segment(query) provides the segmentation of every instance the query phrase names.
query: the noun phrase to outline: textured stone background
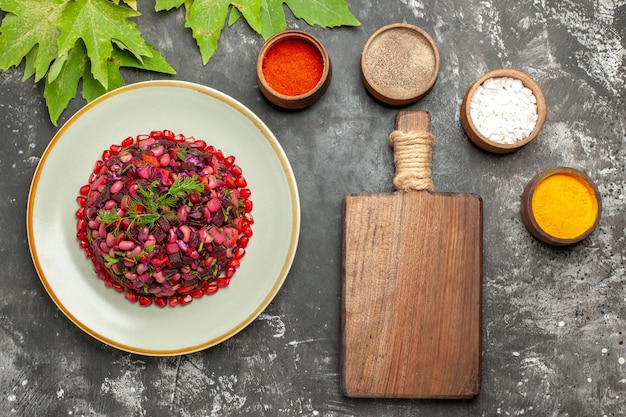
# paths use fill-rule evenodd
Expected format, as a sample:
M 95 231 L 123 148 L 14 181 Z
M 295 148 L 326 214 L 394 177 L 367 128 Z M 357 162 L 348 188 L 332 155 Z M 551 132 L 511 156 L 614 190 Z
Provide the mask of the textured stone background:
M 128 354 L 102 344 L 75 327 L 54 305 L 41 284 L 32 265 L 26 237 L 25 212 L 30 181 L 40 157 L 56 130 L 48 120 L 41 85 L 21 81 L 22 68 L 0 73 L 0 252 L 0 416 L 328 416 L 339 417 L 356 416 L 622 416 L 626 414 L 626 291 L 625 287 L 626 173 L 626 2 L 622 0 L 535 0 L 526 2 L 462 0 L 351 1 L 351 10 L 363 24 L 356 28 L 320 29 L 289 17 L 289 27 L 311 31 L 326 45 L 334 65 L 332 86 L 320 102 L 305 111 L 289 113 L 274 109 L 258 92 L 254 75 L 255 59 L 263 41 L 241 21 L 223 32 L 218 52 L 204 68 L 189 32 L 183 27 L 183 11 L 154 14 L 152 2 L 141 2 L 143 16 L 137 22 L 145 37 L 177 68 L 176 78 L 205 84 L 229 94 L 258 114 L 276 135 L 290 159 L 298 181 L 302 207 L 301 239 L 293 267 L 282 290 L 264 313 L 240 334 L 213 348 L 195 354 L 169 358 L 152 358 Z M 364 191 L 380 192 L 392 190 L 393 161 L 386 141 L 396 110 L 377 103 L 365 92 L 359 77 L 359 56 L 366 39 L 380 26 L 398 22 L 413 23 L 429 32 L 440 47 L 441 67 L 438 82 L 429 96 L 409 108 L 429 110 L 433 117 L 432 130 L 437 139 L 433 162 L 435 188 L 440 191 L 471 192 L 482 196 L 484 205 L 483 385 L 481 394 L 472 401 L 357 400 L 343 397 L 339 382 L 341 255 L 341 205 L 345 194 Z M 463 93 L 483 72 L 500 67 L 512 67 L 528 72 L 542 87 L 548 103 L 547 123 L 536 141 L 514 154 L 498 156 L 485 153 L 469 143 L 460 126 L 459 109 Z M 581 244 L 566 250 L 542 245 L 528 234 L 519 217 L 519 197 L 526 183 L 538 172 L 560 165 L 582 169 L 596 181 L 603 197 L 602 219 L 597 230 Z M 85 103 L 76 98 L 62 117 L 60 124 Z M 127 72 L 127 82 L 146 80 L 154 74 Z

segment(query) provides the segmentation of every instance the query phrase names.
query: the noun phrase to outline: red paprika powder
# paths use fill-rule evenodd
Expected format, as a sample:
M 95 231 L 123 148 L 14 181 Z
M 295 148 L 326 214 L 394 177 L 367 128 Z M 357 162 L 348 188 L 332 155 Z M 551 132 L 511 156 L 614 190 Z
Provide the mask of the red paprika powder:
M 317 48 L 306 40 L 290 38 L 279 41 L 269 49 L 264 58 L 262 64 L 263 75 L 268 85 L 278 93 L 289 96 L 296 96 L 304 94 L 312 90 L 319 82 L 322 76 L 324 68 L 323 57 Z

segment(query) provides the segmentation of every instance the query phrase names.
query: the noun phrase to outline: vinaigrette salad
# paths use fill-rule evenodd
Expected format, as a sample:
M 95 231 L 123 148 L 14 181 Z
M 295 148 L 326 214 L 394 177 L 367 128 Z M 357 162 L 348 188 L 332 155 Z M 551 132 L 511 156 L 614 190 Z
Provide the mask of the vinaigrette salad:
M 197 139 L 165 130 L 127 138 L 119 145 L 113 145 L 103 152 L 101 160 L 97 161 L 87 184 L 81 187 L 77 199 L 77 236 L 80 246 L 91 260 L 96 273 L 106 285 L 125 295 L 127 299 L 142 306 L 156 305 L 160 307 L 185 305 L 197 298 L 216 293 L 219 289 L 228 286 L 240 263 L 253 232 L 253 225 L 251 192 L 234 156 L 225 156 L 222 151 Z

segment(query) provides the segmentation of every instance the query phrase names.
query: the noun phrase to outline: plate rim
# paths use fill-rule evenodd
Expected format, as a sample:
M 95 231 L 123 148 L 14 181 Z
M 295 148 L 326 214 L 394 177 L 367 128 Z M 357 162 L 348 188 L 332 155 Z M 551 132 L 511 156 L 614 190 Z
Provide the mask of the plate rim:
M 32 261 L 40 281 L 57 308 L 75 325 L 83 331 L 97 340 L 110 346 L 127 352 L 149 356 L 173 356 L 194 353 L 217 345 L 231 338 L 248 326 L 266 309 L 276 296 L 284 283 L 293 263 L 299 242 L 301 219 L 300 199 L 295 175 L 284 150 L 273 133 L 255 113 L 236 99 L 212 87 L 192 82 L 180 80 L 150 80 L 128 84 L 104 94 L 83 106 L 66 121 L 54 135 L 43 151 L 32 178 L 28 195 L 26 213 L 27 239 Z M 107 99 L 135 90 L 155 87 L 180 88 L 189 89 L 211 97 L 231 107 L 250 121 L 260 132 L 277 156 L 286 179 L 290 196 L 292 217 L 290 239 L 287 252 L 281 268 L 268 293 L 256 308 L 231 329 L 202 343 L 173 349 L 157 349 L 141 348 L 118 342 L 90 328 L 71 312 L 59 299 L 51 286 L 41 265 L 34 239 L 33 220 L 34 202 L 37 192 L 37 187 L 47 160 L 54 147 L 61 139 L 69 128 L 83 115 Z

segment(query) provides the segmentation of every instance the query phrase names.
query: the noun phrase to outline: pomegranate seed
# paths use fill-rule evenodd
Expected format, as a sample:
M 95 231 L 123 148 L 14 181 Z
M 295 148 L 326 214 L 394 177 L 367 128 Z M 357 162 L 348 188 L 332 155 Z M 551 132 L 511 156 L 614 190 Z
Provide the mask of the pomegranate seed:
M 223 179 L 226 187 L 231 189 L 234 188 L 235 188 L 235 180 L 231 177 L 228 176 Z
M 202 288 L 196 288 L 195 290 L 190 293 L 190 295 L 194 298 L 199 298 L 203 296 L 204 294 L 204 292 Z
M 185 294 L 189 292 L 194 289 L 194 287 L 193 285 L 189 285 L 187 286 L 183 286 L 178 289 L 178 292 L 181 294 Z
M 87 249 L 85 248 L 89 247 L 89 243 L 86 241 L 82 240 L 81 242 L 80 240 L 80 247 L 83 249 Z
M 252 224 L 254 224 L 254 219 L 251 213 L 247 212 L 249 213 L 245 213 L 244 216 L 245 220 L 251 225 Z
M 237 165 L 232 165 L 230 169 L 231 173 L 236 177 L 240 176 L 242 175 L 242 171 L 240 167 Z
M 122 141 L 121 146 L 125 148 L 132 145 L 134 142 L 134 138 L 130 136 L 129 136 Z
M 185 296 L 181 296 L 179 299 L 179 303 L 182 305 L 186 305 L 193 301 L 193 297 L 189 294 Z
M 235 185 L 238 187 L 242 188 L 247 186 L 247 182 L 243 176 L 240 176 L 235 179 Z
M 163 138 L 167 139 L 168 140 L 174 140 L 175 136 L 173 132 L 169 130 L 163 130 L 162 135 L 163 133 Z
M 86 230 L 86 224 L 84 219 L 79 219 L 77 222 L 77 230 L 83 232 L 87 231 Z
M 140 305 L 143 306 L 148 306 L 152 305 L 153 301 L 151 297 L 144 296 L 140 296 L 138 299 Z
M 168 303 L 167 299 L 166 299 L 162 297 L 156 297 L 154 300 L 155 305 L 162 308 L 166 306 Z
M 216 157 L 218 161 L 222 162 L 224 160 L 224 156 L 221 150 L 215 150 L 213 153 L 214 156 Z
M 184 142 L 186 138 L 185 137 L 185 136 L 181 134 L 178 134 L 174 136 L 173 140 L 176 142 Z
M 244 235 L 239 238 L 239 244 L 240 248 L 246 248 L 249 242 L 249 237 Z
M 83 196 L 78 196 L 76 199 L 76 200 L 80 207 L 84 207 L 86 203 L 87 199 Z
M 76 235 L 76 236 L 79 241 L 86 240 L 87 240 L 86 233 L 85 231 L 79 231 Z
M 243 247 L 239 247 L 235 250 L 234 254 L 234 258 L 238 260 L 242 258 L 245 254 L 246 252 L 244 248 Z
M 242 229 L 241 231 L 244 235 L 248 237 L 248 238 L 251 237 L 253 233 L 252 229 L 250 225 L 246 223 L 242 225 Z
M 149 135 L 150 138 L 159 138 L 163 136 L 163 133 L 160 131 L 151 131 Z
M 244 210 L 246 213 L 250 213 L 252 210 L 253 204 L 251 200 L 246 199 L 243 203 L 244 209 Z
M 248 199 L 246 198 L 250 198 L 251 194 L 251 190 L 247 188 L 242 188 L 239 193 L 241 198 Z
M 117 282 L 113 282 L 113 288 L 118 292 L 124 292 L 124 288 L 121 284 Z
M 219 277 L 221 278 L 217 278 L 216 281 L 217 287 L 221 288 L 224 287 L 228 286 L 230 282 L 230 279 L 226 277 Z
M 215 283 L 211 283 L 207 285 L 206 284 L 205 293 L 205 294 L 210 295 L 215 294 L 218 290 L 219 288 L 217 284 Z
M 89 193 L 90 187 L 89 185 L 83 185 L 80 189 L 79 191 L 80 195 L 85 196 Z
M 106 287 L 113 287 L 113 281 L 112 281 L 109 279 L 104 279 L 104 283 Z
M 110 150 L 113 155 L 117 155 L 121 152 L 122 148 L 122 146 L 113 144 L 115 145 L 113 145 L 110 146 Z
M 95 172 L 93 172 L 90 176 L 88 183 L 91 184 L 94 182 L 97 177 L 97 173 Z
M 169 305 L 172 307 L 178 305 L 179 301 L 178 297 L 170 297 L 168 301 Z
M 233 276 L 236 270 L 234 267 L 227 267 L 225 271 L 225 277 L 229 279 Z
M 81 206 L 76 212 L 76 217 L 80 219 L 83 218 L 84 218 L 84 206 Z
M 240 263 L 238 259 L 233 259 L 235 258 L 228 260 L 228 266 L 235 269 L 239 267 L 240 265 Z
M 102 159 L 103 161 L 107 161 L 111 158 L 112 154 L 110 150 L 104 150 L 102 154 Z
M 101 169 L 103 165 L 103 161 L 101 160 L 97 160 L 94 166 L 93 172 L 98 173 Z
M 151 138 L 149 134 L 140 134 L 142 135 L 137 135 L 136 139 L 137 141 L 138 142 L 143 141 Z
M 231 155 L 232 156 L 229 156 L 224 158 L 224 165 L 228 168 L 234 165 L 235 157 Z M 232 168 L 231 171 L 232 172 Z M 233 173 L 235 175 L 234 173 L 233 171 Z
M 205 148 L 205 152 L 209 153 L 210 154 L 214 155 L 215 151 L 215 147 L 211 145 L 210 145 Z
M 138 297 L 137 293 L 129 291 L 128 290 L 125 294 L 125 297 L 130 301 L 133 303 L 137 302 L 139 297 Z
M 205 141 L 201 140 L 195 140 L 193 143 L 194 146 L 201 149 L 205 149 L 207 145 Z

